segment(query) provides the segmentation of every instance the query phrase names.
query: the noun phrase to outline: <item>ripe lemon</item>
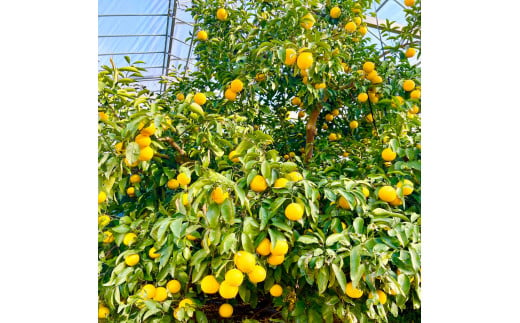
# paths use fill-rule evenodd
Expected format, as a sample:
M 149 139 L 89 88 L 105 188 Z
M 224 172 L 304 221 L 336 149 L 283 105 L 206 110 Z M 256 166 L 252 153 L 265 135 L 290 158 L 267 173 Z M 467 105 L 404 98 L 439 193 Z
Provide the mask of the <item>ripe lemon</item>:
M 266 279 L 267 273 L 265 269 L 261 266 L 257 265 L 256 264 L 252 272 L 248 273 L 248 277 L 251 282 L 254 283 L 258 283 L 263 281 Z
M 140 148 L 143 148 L 149 146 L 151 143 L 151 139 L 149 136 L 145 136 L 141 134 L 140 134 L 136 136 L 134 141 L 138 144 Z
M 415 0 L 404 0 L 404 4 L 409 7 L 411 7 L 415 4 Z
M 216 279 L 215 276 L 211 275 L 207 275 L 202 279 L 201 284 L 201 289 L 204 293 L 209 294 L 213 294 L 220 290 L 219 289 L 220 285 Z
M 286 240 L 278 240 L 276 243 L 276 245 L 274 247 L 271 243 L 270 246 L 270 253 L 275 256 L 279 256 L 286 255 L 288 251 L 289 246 Z
M 105 192 L 101 191 L 100 193 L 99 191 L 98 198 L 98 204 L 100 204 L 104 202 L 105 202 L 107 197 Z
M 410 96 L 411 99 L 419 99 L 421 96 L 421 91 L 416 89 L 416 90 L 411 91 Z
M 367 122 L 373 122 L 374 118 L 373 120 L 373 116 L 370 112 L 365 118 Z
M 241 80 L 237 79 L 236 79 L 232 81 L 230 86 L 231 90 L 237 93 L 241 92 L 243 88 L 243 82 Z
M 296 62 L 297 58 L 296 50 L 295 50 L 291 48 L 287 48 L 286 51 L 285 59 L 284 64 L 287 65 L 292 65 Z
M 256 252 L 261 255 L 264 256 L 268 256 L 271 252 L 271 243 L 269 239 L 268 238 L 264 238 L 260 243 L 256 249 Z
M 264 192 L 267 188 L 267 183 L 264 177 L 260 175 L 256 175 L 251 182 L 250 185 L 251 190 L 255 191 L 256 192 Z
M 234 156 L 238 155 L 236 151 L 235 152 L 234 150 L 229 153 L 228 157 L 231 161 L 235 163 L 239 162 L 239 158 Z
M 167 183 L 167 187 L 170 189 L 177 189 L 179 186 L 179 181 L 175 179 L 170 179 Z
M 292 159 L 293 158 L 296 156 L 295 152 L 290 152 L 289 155 Z
M 378 197 L 382 200 L 388 202 L 392 202 L 397 196 L 395 189 L 391 186 L 385 186 L 381 187 L 378 193 Z
M 326 87 L 326 83 L 318 83 L 314 85 L 315 89 L 325 89 Z
M 190 234 L 188 234 L 187 233 L 186 238 L 191 241 L 195 241 L 199 239 L 195 236 Z
M 399 206 L 403 204 L 402 200 L 398 197 L 396 197 L 393 201 L 389 202 L 391 204 L 389 205 L 395 206 Z
M 387 299 L 387 295 L 381 290 L 377 290 L 376 293 L 378 294 L 379 302 L 379 303 L 384 305 L 386 303 Z M 373 298 L 373 297 L 372 293 L 369 293 L 368 298 Z
M 140 132 L 143 136 L 152 136 L 155 132 L 156 128 L 154 123 L 152 123 L 147 127 L 142 129 Z
M 261 82 L 266 80 L 266 75 L 262 73 L 258 73 L 257 75 L 256 73 L 255 79 L 257 82 Z
M 106 232 L 103 232 L 103 243 L 110 243 L 114 241 L 114 237 L 112 233 L 113 232 L 108 231 L 104 231 Z
M 303 118 L 304 118 L 306 114 L 305 111 L 301 110 L 303 111 L 299 111 L 298 114 L 298 118 L 302 119 Z
M 154 152 L 152 148 L 148 146 L 146 147 L 145 147 L 140 150 L 139 159 L 141 161 L 148 161 L 152 159 L 154 155 Z
M 217 19 L 221 21 L 225 21 L 228 17 L 228 12 L 223 8 L 219 8 L 217 11 L 216 15 Z
M 128 196 L 131 197 L 135 197 L 135 188 L 133 187 L 128 187 L 126 191 Z
M 166 287 L 169 291 L 170 293 L 174 294 L 179 292 L 181 288 L 181 285 L 179 281 L 177 280 L 171 280 L 167 283 Z
M 358 126 L 359 125 L 358 122 L 354 120 L 355 121 L 351 121 L 349 124 L 349 127 L 352 129 L 356 129 Z
M 110 222 L 110 217 L 107 215 L 102 215 L 98 217 L 98 226 L 102 228 L 109 224 Z
M 178 181 L 180 185 L 189 185 L 191 181 L 191 178 L 185 173 L 179 173 L 177 176 L 177 181 Z
M 278 178 L 275 182 L 273 186 L 275 188 L 282 188 L 286 187 L 286 186 L 289 181 L 288 179 L 284 178 Z M 288 154 L 286 159 L 290 159 L 289 158 Z
M 413 90 L 415 87 L 415 82 L 412 80 L 405 80 L 402 86 L 404 90 L 408 92 Z
M 288 160 L 290 158 L 288 154 L 285 154 L 284 157 L 284 159 Z
M 155 294 L 153 298 L 153 300 L 160 302 L 166 300 L 167 296 L 167 291 L 165 287 L 157 287 L 155 290 Z
M 420 111 L 418 106 L 416 105 L 414 105 L 408 112 L 412 114 L 416 114 L 420 112 L 418 111 Z
M 246 251 L 242 250 L 237 252 L 234 256 L 234 263 L 237 268 L 244 273 L 248 273 L 252 271 L 254 269 L 255 263 L 256 260 L 254 255 Z
M 381 156 L 385 161 L 392 161 L 396 158 L 397 154 L 390 148 L 386 148 L 382 151 Z
M 130 176 L 130 183 L 135 184 L 135 183 L 139 183 L 141 180 L 141 179 L 140 175 L 136 174 L 134 174 Z
M 416 52 L 417 51 L 413 48 L 408 48 L 405 53 L 405 57 L 410 58 L 414 56 L 415 56 Z
M 302 83 L 305 84 L 309 83 L 308 82 L 308 77 L 303 77 L 302 79 Z
M 283 288 L 278 284 L 274 284 L 270 289 L 269 291 L 270 293 L 273 297 L 277 297 L 281 296 L 283 292 Z
M 285 216 L 290 220 L 295 221 L 300 220 L 303 216 L 304 210 L 302 206 L 300 204 L 296 203 L 290 203 L 285 209 Z
M 353 22 L 349 22 L 345 25 L 345 29 L 348 33 L 352 33 L 356 31 L 357 25 Z
M 334 7 L 330 10 L 330 14 L 331 18 L 335 19 L 339 18 L 341 14 L 341 10 L 338 6 Z
M 237 96 L 237 93 L 232 90 L 231 88 L 228 88 L 225 92 L 224 97 L 230 101 L 235 101 Z
M 370 81 L 374 84 L 379 84 L 383 82 L 383 80 L 381 76 L 379 75 L 377 75 Z M 375 103 L 377 103 L 376 101 Z
M 132 164 L 131 165 L 126 157 L 125 157 L 124 161 L 126 166 L 130 167 L 134 167 L 138 165 L 139 161 L 138 160 L 136 161 Z
M 106 307 L 102 305 L 101 304 L 98 308 L 98 318 L 107 318 L 110 312 L 109 308 Z
M 151 299 L 155 296 L 156 290 L 155 286 L 151 284 L 146 284 L 146 285 L 142 287 L 141 291 L 139 292 L 139 296 L 144 299 Z
M 223 318 L 229 318 L 231 317 L 233 313 L 233 308 L 231 304 L 225 303 L 226 304 L 222 304 L 219 308 L 219 315 Z
M 148 254 L 150 258 L 155 259 L 161 256 L 160 255 L 160 254 L 156 252 L 158 250 L 154 247 L 150 248 L 150 249 Z
M 275 266 L 279 265 L 284 262 L 285 256 L 283 255 L 279 256 L 271 255 L 270 255 L 267 260 L 267 261 L 270 265 Z
M 409 180 L 405 179 L 404 181 L 399 181 L 396 186 L 397 186 L 397 188 L 403 187 L 402 190 L 404 195 L 406 196 L 412 194 L 414 187 L 413 183 Z
M 308 52 L 304 52 L 300 54 L 297 59 L 297 65 L 300 69 L 304 70 L 310 68 L 312 65 L 314 61 L 312 53 Z
M 338 201 L 338 204 L 341 208 L 346 209 L 350 209 L 350 205 L 346 199 L 342 196 L 341 196 Z
M 363 71 L 368 74 L 375 70 L 375 64 L 372 62 L 371 62 L 368 61 L 363 64 Z M 377 71 L 376 74 L 377 76 Z
M 291 101 L 292 104 L 298 106 L 302 103 L 300 98 L 298 97 L 293 97 Z
M 359 32 L 362 36 L 366 35 L 368 31 L 367 27 L 363 26 L 360 26 L 358 30 Z
M 107 121 L 108 119 L 108 115 L 104 112 L 100 111 L 102 112 L 99 112 L 99 118 L 103 121 Z
M 202 41 L 206 41 L 208 39 L 208 35 L 206 31 L 202 30 L 197 32 L 197 39 Z
M 367 93 L 360 93 L 357 98 L 359 102 L 363 103 L 367 101 L 368 100 L 368 96 Z
M 303 180 L 303 175 L 296 171 L 294 171 L 287 174 L 288 179 L 292 181 L 297 182 Z
M 123 244 L 127 246 L 129 246 L 137 241 L 137 235 L 135 233 L 129 232 L 131 233 L 126 233 L 123 240 Z
M 204 93 L 196 93 L 193 98 L 193 101 L 198 104 L 200 105 L 204 105 L 206 103 L 207 99 Z
M 178 93 L 176 96 L 177 100 L 182 101 L 186 98 L 185 97 L 183 93 Z
M 326 114 L 325 119 L 327 122 L 331 122 L 334 118 L 335 117 L 331 114 Z
M 336 134 L 334 133 L 330 133 L 328 137 L 329 141 L 336 141 L 338 138 Z
M 323 130 L 327 130 L 328 129 L 328 125 L 327 124 L 323 124 L 322 127 Z M 330 141 L 330 138 L 329 139 Z
M 352 282 L 348 282 L 346 288 L 346 294 L 351 298 L 359 298 L 363 295 L 363 291 L 359 289 L 353 287 Z
M 228 283 L 225 279 L 220 285 L 219 289 L 218 289 L 220 296 L 226 299 L 230 299 L 236 297 L 237 293 L 238 293 L 239 287 L 233 286 Z
M 211 195 L 211 199 L 218 204 L 222 204 L 228 197 L 228 193 L 223 191 L 221 187 L 217 187 L 212 191 Z
M 186 307 L 188 305 L 195 305 L 192 299 L 188 298 L 186 298 L 182 300 L 179 303 L 178 307 L 179 309 L 182 308 Z
M 123 144 L 122 142 L 119 142 L 115 144 L 115 148 L 116 154 L 122 154 L 124 153 Z
M 315 21 L 315 19 L 311 13 L 308 13 L 302 17 L 301 26 L 306 29 L 309 30 L 314 25 Z
M 183 193 L 182 196 L 182 203 L 185 207 L 186 206 L 189 204 L 189 197 L 188 193 Z
M 138 263 L 139 263 L 140 258 L 138 254 L 131 254 L 126 257 L 125 260 L 126 265 L 130 266 L 134 266 Z
M 365 197 L 369 197 L 370 193 L 369 189 L 364 186 L 362 186 L 362 192 Z
M 243 274 L 240 270 L 233 268 L 235 269 L 228 270 L 225 275 L 225 281 L 227 281 L 231 286 L 235 286 L 237 287 L 241 285 L 243 281 Z
M 347 157 L 349 156 L 349 153 L 345 151 L 345 152 L 342 153 L 342 156 L 346 158 Z
M 361 25 L 362 21 L 361 17 L 356 16 L 356 17 L 353 18 L 353 20 L 358 26 Z

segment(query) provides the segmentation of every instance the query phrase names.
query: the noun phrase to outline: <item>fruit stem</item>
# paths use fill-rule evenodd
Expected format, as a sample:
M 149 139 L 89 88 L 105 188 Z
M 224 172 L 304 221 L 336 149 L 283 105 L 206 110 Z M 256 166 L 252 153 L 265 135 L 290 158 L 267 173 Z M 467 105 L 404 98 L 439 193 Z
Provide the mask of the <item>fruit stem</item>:
M 306 127 L 306 145 L 304 162 L 307 164 L 313 155 L 314 142 L 317 131 L 316 125 L 322 106 L 321 104 L 317 104 L 316 108 L 312 111 L 309 117 Z

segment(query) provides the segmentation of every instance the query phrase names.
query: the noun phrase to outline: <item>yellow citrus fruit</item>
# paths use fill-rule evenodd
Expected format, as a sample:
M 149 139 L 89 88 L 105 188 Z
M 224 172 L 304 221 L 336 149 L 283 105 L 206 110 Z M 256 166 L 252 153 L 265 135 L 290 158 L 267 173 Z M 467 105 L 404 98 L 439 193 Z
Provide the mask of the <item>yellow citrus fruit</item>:
M 370 112 L 365 118 L 367 121 L 368 122 L 373 122 L 374 118 L 373 120 L 373 116 Z
M 206 275 L 201 281 L 201 289 L 204 293 L 208 294 L 212 294 L 216 293 L 219 289 L 220 285 L 216 279 L 215 276 L 211 275 Z
M 271 243 L 269 239 L 268 238 L 264 238 L 260 243 L 256 249 L 256 252 L 261 255 L 263 256 L 267 256 L 270 254 L 271 250 Z
M 135 188 L 133 187 L 128 187 L 126 191 L 128 196 L 130 197 L 134 197 L 135 195 Z
M 102 305 L 101 304 L 98 308 L 98 318 L 107 318 L 110 312 L 109 308 L 106 307 Z
M 104 231 L 106 232 L 103 232 L 103 243 L 110 243 L 114 241 L 114 237 L 112 233 L 113 232 L 108 231 Z
M 197 32 L 197 39 L 202 41 L 206 41 L 208 39 L 208 35 L 206 31 L 202 30 Z
M 267 183 L 265 179 L 262 175 L 256 175 L 251 182 L 250 185 L 251 190 L 255 191 L 256 192 L 264 192 L 267 188 Z
M 341 196 L 338 201 L 338 204 L 341 208 L 346 209 L 350 209 L 350 205 L 346 199 L 342 196 Z
M 228 192 L 224 192 L 221 187 L 217 187 L 212 191 L 211 195 L 211 199 L 218 204 L 222 204 L 228 197 L 229 196 Z
M 348 64 L 347 64 L 343 62 L 341 64 L 343 68 L 343 70 L 346 74 L 349 70 L 349 68 Z
M 326 88 L 326 83 L 318 83 L 314 85 L 315 89 L 322 89 Z
M 188 298 L 186 298 L 182 300 L 179 303 L 178 307 L 179 309 L 182 308 L 186 307 L 188 305 L 195 305 L 192 299 Z
M 347 157 L 349 156 L 349 153 L 345 151 L 345 152 L 342 153 L 342 156 L 346 158 Z
M 383 160 L 388 161 L 392 161 L 396 158 L 397 154 L 390 148 L 386 148 L 382 151 L 381 155 L 383 159 Z
M 241 285 L 243 281 L 243 274 L 240 270 L 233 268 L 235 269 L 228 270 L 225 275 L 225 281 L 227 281 L 231 286 L 235 286 L 237 287 Z
M 130 176 L 130 183 L 135 184 L 135 183 L 139 183 L 141 180 L 141 179 L 140 175 L 136 174 L 134 174 Z
M 110 217 L 107 215 L 102 215 L 98 217 L 98 226 L 102 228 L 109 224 L 110 222 Z
M 266 75 L 262 73 L 258 73 L 257 75 L 256 73 L 255 79 L 257 82 L 261 82 L 266 80 Z
M 119 142 L 115 144 L 115 148 L 116 154 L 120 154 L 124 153 L 123 144 L 122 142 Z
M 199 105 L 204 105 L 207 101 L 207 99 L 204 93 L 196 93 L 193 98 L 193 101 Z
M 284 157 L 284 159 L 288 160 L 290 158 L 288 154 L 285 154 Z
M 354 120 L 355 121 L 351 121 L 349 124 L 349 127 L 352 129 L 356 129 L 358 126 L 359 125 L 358 122 Z
M 416 114 L 420 112 L 418 111 L 420 111 L 418 106 L 416 105 L 414 105 L 408 112 L 412 114 Z
M 376 76 L 370 81 L 374 84 L 379 84 L 383 82 L 383 80 L 381 76 L 378 75 Z
M 140 131 L 140 134 L 144 136 L 152 136 L 155 132 L 156 128 L 154 123 L 151 123 L 148 127 L 144 128 Z
M 378 294 L 379 302 L 379 303 L 384 305 L 386 303 L 387 299 L 387 295 L 381 290 L 377 290 L 376 293 Z M 373 298 L 373 297 L 372 293 L 369 293 L 368 298 Z
M 227 303 L 223 303 L 219 308 L 219 315 L 223 318 L 229 318 L 231 317 L 233 313 L 233 306 Z
M 326 114 L 325 119 L 327 122 L 331 122 L 334 118 L 335 117 L 331 114 Z
M 367 93 L 360 93 L 357 98 L 359 102 L 363 103 L 367 101 L 368 100 L 368 96 Z
M 141 291 L 139 292 L 139 296 L 144 299 L 151 299 L 155 296 L 156 290 L 155 286 L 151 284 L 146 284 L 146 285 L 142 287 Z
M 311 13 L 308 13 L 302 17 L 301 26 L 306 29 L 311 29 L 315 22 L 315 19 Z
M 333 109 L 331 113 L 332 113 L 333 116 L 338 116 L 340 112 L 339 109 Z
M 221 21 L 225 21 L 228 17 L 228 12 L 223 8 L 219 8 L 217 11 L 216 15 L 217 19 Z
M 195 236 L 190 234 L 187 234 L 186 237 L 188 240 L 193 241 L 197 240 L 199 239 Z
M 286 186 L 289 181 L 288 179 L 284 178 L 278 178 L 275 182 L 273 186 L 275 188 L 282 188 L 286 187 Z
M 409 180 L 405 179 L 404 181 L 399 181 L 396 186 L 397 186 L 397 188 L 403 187 L 402 190 L 404 195 L 406 196 L 412 194 L 414 187 L 413 183 Z
M 298 106 L 302 103 L 300 98 L 298 97 L 293 97 L 291 101 L 292 104 Z
M 338 138 L 338 136 L 334 133 L 330 133 L 328 137 L 329 141 L 336 141 Z
M 415 56 L 416 52 L 417 51 L 413 48 L 408 48 L 405 53 L 405 57 L 410 58 L 414 56 Z
M 396 197 L 393 201 L 389 202 L 391 204 L 389 205 L 395 206 L 399 206 L 403 204 L 402 200 L 398 197 Z
M 157 287 L 155 290 L 155 294 L 153 298 L 153 300 L 160 302 L 166 300 L 167 296 L 167 291 L 165 287 Z
M 286 51 L 285 59 L 284 64 L 287 65 L 292 65 L 296 62 L 297 58 L 296 50 L 295 50 L 291 48 L 287 48 Z
M 178 93 L 176 96 L 177 100 L 182 101 L 186 98 L 185 97 L 183 93 Z
M 356 31 L 357 25 L 356 26 L 355 22 L 348 22 L 345 26 L 345 30 L 350 33 L 352 33 Z
M 124 159 L 125 165 L 127 165 L 129 167 L 133 167 L 137 166 L 139 162 L 138 160 L 136 161 L 132 164 L 130 164 L 127 158 Z
M 296 171 L 294 171 L 287 174 L 288 179 L 292 181 L 297 182 L 303 180 L 303 175 Z
M 300 73 L 302 77 L 307 77 L 309 76 L 308 71 L 309 70 L 300 70 Z
M 130 254 L 132 255 L 128 255 L 125 259 L 125 263 L 129 266 L 133 266 L 137 264 L 139 262 L 140 258 L 138 254 Z
M 303 118 L 304 118 L 306 114 L 305 111 L 301 110 L 303 111 L 299 111 L 298 114 L 298 118 L 302 119 Z
M 307 84 L 308 82 L 308 77 L 303 77 L 302 82 L 302 83 Z
M 234 263 L 237 268 L 244 273 L 248 273 L 252 271 L 254 268 L 256 260 L 254 255 L 246 251 L 242 250 L 237 252 L 234 256 Z
M 353 287 L 352 282 L 348 282 L 346 288 L 346 294 L 351 298 L 359 298 L 363 295 L 363 291 L 359 289 Z
M 267 260 L 268 263 L 273 266 L 279 265 L 284 262 L 285 256 L 283 255 L 278 256 L 272 255 L 270 255 Z
M 421 96 L 421 91 L 416 89 L 416 90 L 411 91 L 410 96 L 411 99 L 419 99 Z
M 314 61 L 312 53 L 308 52 L 304 52 L 300 54 L 297 59 L 297 65 L 300 69 L 304 70 L 310 68 L 312 65 Z
M 151 139 L 149 136 L 145 136 L 141 134 L 140 134 L 135 137 L 135 142 L 140 146 L 138 147 L 143 148 L 149 146 L 151 143 Z
M 105 192 L 101 191 L 100 193 L 99 191 L 98 198 L 98 204 L 100 204 L 104 202 L 105 202 L 107 197 Z
M 237 293 L 238 293 L 239 287 L 235 286 L 232 286 L 228 281 L 224 280 L 220 285 L 219 290 L 218 290 L 221 297 L 225 298 L 226 299 L 230 299 L 236 297 Z
M 177 176 L 177 181 L 178 181 L 180 185 L 189 185 L 191 181 L 191 178 L 185 173 L 179 173 Z
M 189 204 L 189 197 L 188 193 L 183 193 L 182 196 L 182 203 L 185 207 L 186 206 Z
M 175 189 L 179 187 L 179 181 L 175 179 L 170 179 L 167 183 L 167 187 L 171 189 Z
M 322 127 L 323 130 L 327 130 L 328 129 L 328 125 L 327 124 L 323 124 Z
M 372 71 L 368 73 L 365 77 L 367 79 L 371 81 L 373 81 L 373 80 L 377 75 L 378 77 L 378 74 L 376 70 L 372 70 Z
M 375 67 L 375 64 L 372 62 L 368 62 L 370 61 L 363 63 L 363 70 L 365 73 L 369 73 L 373 71 L 374 71 Z
M 335 19 L 339 18 L 341 14 L 341 10 L 338 6 L 334 7 L 330 10 L 330 14 L 331 18 Z
M 415 87 L 415 82 L 412 80 L 405 80 L 402 85 L 404 90 L 408 92 L 413 90 Z
M 415 4 L 415 0 L 404 0 L 404 4 L 409 7 L 411 7 Z
M 171 280 L 167 283 L 166 287 L 170 293 L 174 294 L 179 292 L 181 288 L 181 285 L 179 281 L 177 280 Z
M 392 202 L 397 197 L 396 190 L 391 186 L 385 186 L 381 187 L 378 193 L 378 197 L 382 200 L 388 202 Z
M 137 241 L 137 235 L 135 233 L 131 232 L 130 233 L 126 233 L 123 239 L 123 244 L 127 246 L 129 246 Z
M 273 297 L 277 297 L 281 296 L 283 292 L 283 288 L 278 284 L 274 284 L 270 289 L 269 291 L 270 293 Z
M 251 271 L 248 275 L 249 280 L 253 283 L 258 283 L 263 281 L 266 279 L 267 273 L 265 269 L 261 266 L 257 265 L 255 265 L 253 271 Z
M 108 119 L 108 115 L 104 112 L 100 111 L 102 112 L 99 112 L 99 118 L 103 121 L 107 121 Z
M 364 186 L 362 186 L 362 192 L 365 197 L 369 197 L 370 193 L 369 189 Z
M 367 34 L 368 30 L 366 26 L 360 26 L 358 30 L 361 35 L 363 36 Z
M 275 256 L 281 256 L 287 254 L 289 246 L 286 240 L 278 240 L 276 243 L 276 245 L 274 247 L 271 243 L 270 246 L 270 253 Z
M 239 93 L 243 88 L 243 82 L 241 80 L 237 79 L 236 79 L 232 81 L 230 86 L 231 90 L 237 93 Z
M 146 147 L 145 147 L 140 150 L 139 159 L 141 161 L 148 161 L 152 159 L 154 155 L 154 152 L 152 148 L 148 146 Z
M 230 88 L 228 88 L 225 92 L 224 97 L 225 95 L 225 98 L 231 101 L 235 101 L 237 96 L 237 93 L 235 92 Z
M 158 250 L 154 247 L 150 248 L 150 249 L 148 254 L 150 258 L 155 259 L 161 256 L 160 255 L 160 254 L 156 252 Z
M 235 163 L 238 162 L 239 162 L 239 158 L 234 156 L 238 155 L 237 154 L 237 152 L 233 150 L 229 153 L 228 157 L 231 161 Z
M 289 219 L 293 221 L 295 221 L 299 220 L 303 217 L 304 209 L 300 204 L 296 203 L 290 203 L 285 209 L 285 216 Z

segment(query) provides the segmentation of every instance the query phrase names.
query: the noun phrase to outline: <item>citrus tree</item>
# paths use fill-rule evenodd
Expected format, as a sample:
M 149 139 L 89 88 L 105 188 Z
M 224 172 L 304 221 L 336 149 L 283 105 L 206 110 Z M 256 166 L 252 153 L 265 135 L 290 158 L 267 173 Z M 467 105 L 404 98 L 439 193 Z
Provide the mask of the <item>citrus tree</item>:
M 397 44 L 382 48 L 367 41 L 366 10 L 373 1 L 243 1 L 239 3 L 193 0 L 195 54 L 198 58 L 197 71 L 187 74 L 171 73 L 165 93 L 159 95 L 137 85 L 135 78 L 141 76 L 140 62 L 127 58 L 128 67 L 104 66 L 99 75 L 99 263 L 99 318 L 114 322 L 138 322 L 207 321 L 215 319 L 314 322 L 352 322 L 387 321 L 407 311 L 420 309 L 421 266 L 420 261 L 420 169 L 420 68 L 410 62 L 420 54 L 420 2 L 405 0 L 407 23 L 397 34 L 392 23 L 382 27 L 382 33 Z

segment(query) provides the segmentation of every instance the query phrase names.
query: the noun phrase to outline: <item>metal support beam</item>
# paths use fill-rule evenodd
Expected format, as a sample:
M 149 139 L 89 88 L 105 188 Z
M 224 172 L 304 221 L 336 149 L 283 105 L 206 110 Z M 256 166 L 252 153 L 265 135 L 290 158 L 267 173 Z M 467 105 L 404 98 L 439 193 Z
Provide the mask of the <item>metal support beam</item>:
M 175 20 L 177 10 L 178 0 L 174 0 L 173 11 L 171 16 L 172 18 L 172 24 L 170 32 L 170 38 L 173 38 L 174 33 L 175 29 Z M 169 71 L 170 60 L 170 56 L 172 52 L 172 43 L 173 43 L 172 39 L 170 39 L 169 44 L 167 55 L 167 59 L 166 68 L 164 75 L 167 76 Z
M 98 38 L 119 37 L 164 37 L 168 35 L 164 34 L 126 34 L 124 35 L 98 35 Z
M 135 52 L 117 53 L 106 53 L 98 54 L 98 56 L 112 56 L 129 55 L 136 55 L 141 54 L 139 55 L 148 54 L 158 54 L 163 53 L 164 55 L 164 51 L 156 51 L 152 52 Z
M 163 64 L 162 62 L 163 68 L 161 74 L 164 75 L 165 75 L 166 67 L 165 62 L 166 64 L 166 51 L 168 43 L 168 39 L 169 38 L 165 37 L 164 47 L 163 54 Z M 169 29 L 170 24 L 170 20 L 171 20 L 168 14 L 170 12 L 171 8 L 171 0 L 169 0 L 168 2 L 168 6 L 167 17 L 168 15 L 167 21 L 165 33 L 167 34 Z M 164 92 L 165 88 L 165 84 L 161 84 L 160 91 L 160 92 Z
M 144 16 L 142 17 L 155 16 L 167 16 L 167 14 L 104 14 L 102 15 L 98 15 L 98 17 L 139 17 Z

